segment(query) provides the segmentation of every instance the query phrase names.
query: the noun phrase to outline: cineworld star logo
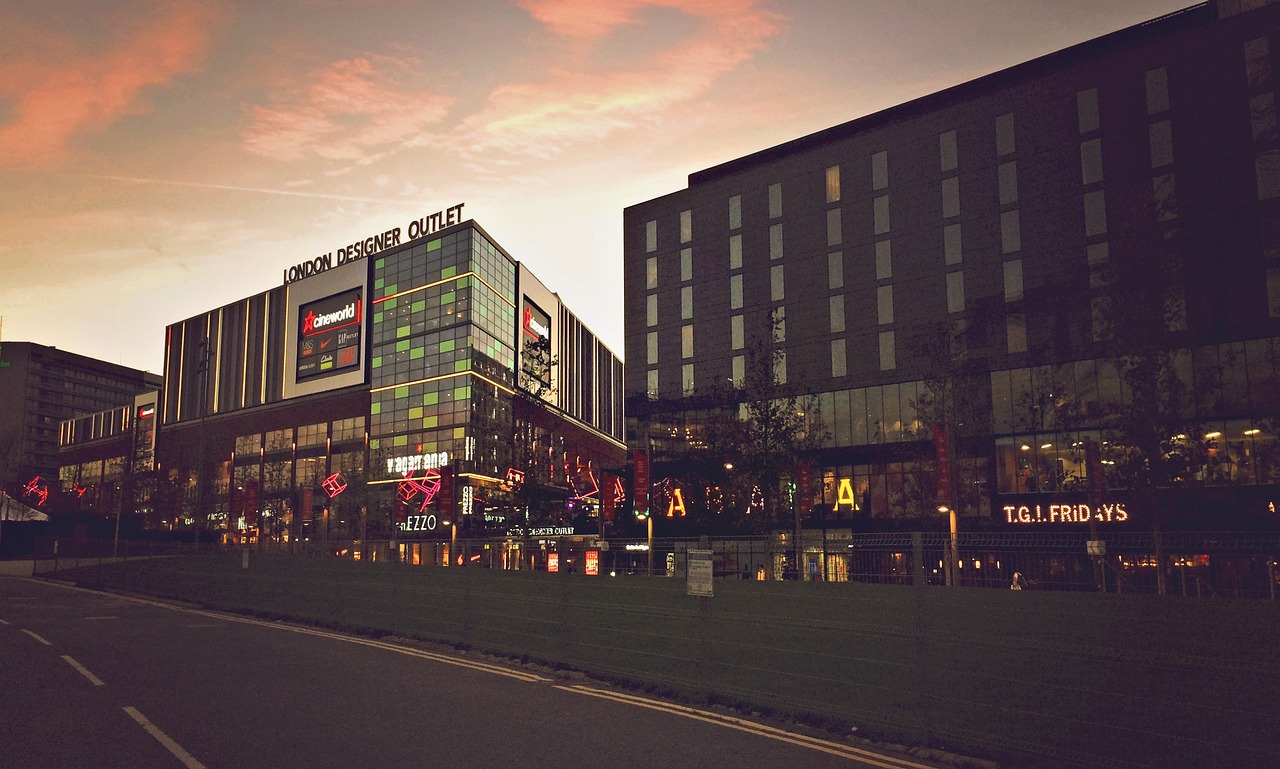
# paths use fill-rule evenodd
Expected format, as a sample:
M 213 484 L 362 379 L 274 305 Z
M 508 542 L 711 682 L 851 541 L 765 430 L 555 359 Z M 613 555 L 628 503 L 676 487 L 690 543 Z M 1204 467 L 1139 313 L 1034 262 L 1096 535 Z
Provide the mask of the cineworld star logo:
M 324 314 L 318 314 L 309 309 L 302 321 L 302 334 L 311 335 L 335 328 L 339 328 L 360 322 L 360 301 L 356 300 L 350 303 L 340 310 Z

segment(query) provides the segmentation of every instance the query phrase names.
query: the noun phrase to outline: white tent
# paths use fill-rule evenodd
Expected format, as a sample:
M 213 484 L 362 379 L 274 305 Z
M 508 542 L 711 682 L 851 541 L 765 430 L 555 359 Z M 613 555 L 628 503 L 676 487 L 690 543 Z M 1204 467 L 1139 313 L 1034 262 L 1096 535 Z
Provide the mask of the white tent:
M 50 520 L 47 515 L 12 498 L 6 493 L 0 492 L 0 521 L 45 521 Z

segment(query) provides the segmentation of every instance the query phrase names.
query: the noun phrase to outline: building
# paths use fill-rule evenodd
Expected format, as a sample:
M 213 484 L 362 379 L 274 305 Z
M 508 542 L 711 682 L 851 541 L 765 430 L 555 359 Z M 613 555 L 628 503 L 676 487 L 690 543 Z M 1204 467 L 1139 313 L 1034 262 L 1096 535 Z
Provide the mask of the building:
M 1271 528 L 1280 525 L 1280 453 L 1280 154 L 1275 103 L 1280 4 L 1225 0 L 1204 3 L 690 175 L 687 188 L 626 208 L 624 237 L 628 439 L 649 454 L 653 479 L 683 488 L 685 506 L 733 525 L 774 491 L 773 527 L 787 529 L 793 511 L 810 527 L 864 531 L 945 528 L 949 508 L 965 529 Z M 685 477 L 685 467 L 733 464 L 733 453 L 714 454 L 714 431 L 761 399 L 807 409 L 814 442 L 773 480 L 781 486 L 725 500 L 730 478 Z M 763 389 L 751 380 L 760 360 L 771 374 Z
M 622 363 L 546 287 L 471 220 L 461 221 L 461 204 L 289 267 L 280 286 L 173 324 L 166 329 L 165 378 L 156 451 L 165 484 L 175 492 L 168 527 L 208 529 L 228 538 L 319 542 L 344 539 L 398 539 L 408 560 L 447 558 L 440 544 L 459 534 L 516 537 L 531 524 L 597 532 L 614 499 L 601 506 L 604 469 L 623 465 Z M 516 542 L 508 555 L 513 564 L 524 560 Z M 430 555 L 419 546 L 424 539 L 433 542 Z
M 57 502 L 59 469 L 59 428 L 62 421 L 78 415 L 133 402 L 135 395 L 160 388 L 161 378 L 156 375 L 31 342 L 5 342 L 0 347 L 0 408 L 0 481 L 15 497 L 30 502 L 38 499 L 42 506 Z

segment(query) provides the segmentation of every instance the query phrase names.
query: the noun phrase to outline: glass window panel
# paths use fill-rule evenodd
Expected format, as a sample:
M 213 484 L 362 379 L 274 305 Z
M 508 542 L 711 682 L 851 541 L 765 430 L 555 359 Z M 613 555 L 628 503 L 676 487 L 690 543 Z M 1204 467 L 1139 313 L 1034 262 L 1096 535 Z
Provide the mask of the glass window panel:
M 740 228 L 742 223 L 741 212 L 741 195 L 733 195 L 728 200 L 728 209 L 729 227 L 731 230 Z
M 1017 167 L 1016 162 L 1011 161 L 998 165 L 998 176 L 999 198 L 1002 205 L 1012 204 L 1018 202 L 1018 190 Z
M 682 367 L 682 391 L 684 395 L 691 395 L 695 391 L 694 372 L 694 368 L 693 364 L 684 364 Z
M 1004 289 L 1006 302 L 1016 302 L 1023 300 L 1023 280 L 1022 259 L 1015 259 L 1004 263 Z
M 730 305 L 731 309 L 741 309 L 743 306 L 743 276 L 740 274 L 730 275 Z
M 826 203 L 832 203 L 839 202 L 841 198 L 840 179 L 840 167 L 836 165 L 827 168 L 825 173 L 826 183 Z
M 837 245 L 841 243 L 842 239 L 841 210 L 837 208 L 827 211 L 827 245 Z
M 692 237 L 692 225 L 691 210 L 685 210 L 680 212 L 680 243 L 689 243 Z
M 646 221 L 646 252 L 654 252 L 657 248 L 657 220 Z
M 1172 147 L 1171 124 L 1169 120 L 1149 124 L 1149 139 L 1151 168 L 1157 168 L 1173 163 Z
M 1083 194 L 1083 199 L 1085 219 L 1085 233 L 1090 236 L 1103 234 L 1107 233 L 1107 226 L 1105 200 L 1105 193 L 1102 189 Z
M 693 334 L 694 328 L 692 324 L 686 324 L 681 327 L 681 338 L 682 358 L 692 358 L 694 353 L 693 342 Z
M 688 281 L 692 280 L 692 275 L 693 257 L 691 248 L 683 248 L 680 253 L 681 263 L 681 281 Z
M 851 429 L 852 423 L 852 418 L 850 400 L 850 390 L 838 390 L 833 395 L 833 435 L 836 446 L 845 446 L 858 443 L 857 439 L 853 437 Z
M 1153 201 L 1157 220 L 1162 221 L 1172 220 L 1178 216 L 1178 211 L 1176 193 L 1176 180 L 1174 174 L 1167 174 L 1152 178 Z
M 864 445 L 870 442 L 865 388 L 860 388 L 849 392 L 849 410 L 852 431 L 851 440 L 852 445 Z
M 774 379 L 777 384 L 787 384 L 787 358 L 785 350 L 776 350 L 773 362 Z
M 957 169 L 958 161 L 956 130 L 952 130 L 939 135 L 940 170 L 945 171 Z
M 883 331 L 878 334 L 880 370 L 884 371 L 896 369 L 896 351 L 893 331 Z
M 1013 354 L 1025 353 L 1027 349 L 1026 327 L 1025 316 L 1021 314 L 1011 314 L 1006 317 L 1007 349 L 1008 353 Z
M 892 270 L 891 241 L 886 239 L 875 243 L 876 280 L 883 280 L 892 278 Z
M 846 330 L 845 305 L 844 295 L 837 294 L 829 297 L 830 332 L 835 333 L 840 333 Z
M 658 336 L 657 332 L 647 332 L 647 364 L 651 365 L 655 365 L 659 362 L 658 351 Z
M 1169 98 L 1167 74 L 1166 68 L 1162 67 L 1145 72 L 1147 114 L 1156 114 L 1169 109 Z
M 890 232 L 890 220 L 889 216 L 890 212 L 889 199 L 888 195 L 877 197 L 873 200 L 873 228 L 876 235 L 884 234 Z
M 682 320 L 687 320 L 693 318 L 693 290 L 691 286 L 685 286 L 681 288 L 681 316 Z
M 729 243 L 729 266 L 731 270 L 742 268 L 742 236 L 738 234 L 730 236 Z
M 945 264 L 950 265 L 958 264 L 962 262 L 962 236 L 961 225 L 960 223 L 946 225 L 943 230 L 944 248 L 944 258 Z
M 877 287 L 877 311 L 878 323 L 882 325 L 892 324 L 894 320 L 893 297 L 893 285 L 886 285 Z
M 872 154 L 871 159 L 873 190 L 878 190 L 885 189 L 888 184 L 887 151 L 882 151 Z
M 779 224 L 770 226 L 769 230 L 770 248 L 770 259 L 775 260 L 783 257 L 783 232 L 782 225 Z
M 731 317 L 731 343 L 732 349 L 737 350 L 743 349 L 745 345 L 745 339 L 743 317 L 742 315 L 735 315 Z
M 1271 84 L 1271 68 L 1268 37 L 1261 37 L 1256 39 L 1245 42 L 1244 47 L 1247 81 L 1250 89 L 1266 88 Z
M 658 321 L 658 298 L 656 294 L 649 294 L 646 299 L 646 312 L 647 326 L 651 327 L 657 325 Z
M 844 287 L 843 264 L 842 252 L 836 251 L 828 254 L 828 285 L 829 289 L 838 289 Z
M 959 181 L 958 177 L 953 177 L 943 180 L 941 184 L 942 202 L 942 218 L 948 218 L 960 215 L 960 202 Z
M 996 156 L 1006 156 L 1016 151 L 1013 113 L 1007 113 L 997 117 L 995 121 L 996 135 Z
M 841 378 L 847 376 L 846 359 L 846 343 L 844 339 L 839 339 L 831 341 L 831 369 L 833 378 Z
M 1272 150 L 1258 155 L 1255 162 L 1258 193 L 1259 200 L 1268 200 L 1280 197 L 1280 151 Z
M 1103 180 L 1103 171 L 1100 139 L 1093 139 L 1080 144 L 1082 183 L 1086 185 L 1097 183 Z
M 648 257 L 646 260 L 646 287 L 649 289 L 656 289 L 658 286 L 658 261 L 656 257 Z
M 965 308 L 964 285 L 964 275 L 963 271 L 955 271 L 946 274 L 947 305 L 949 313 L 954 313 L 963 312 Z
M 771 280 L 771 299 L 774 301 L 781 301 L 785 298 L 784 283 L 784 265 L 776 265 L 771 268 L 770 276 Z
M 744 386 L 745 380 L 745 357 L 741 355 L 733 356 L 731 364 L 733 384 L 735 388 L 740 388 Z
M 779 183 L 769 185 L 768 190 L 769 219 L 774 219 L 782 216 L 782 185 Z
M 1096 88 L 1091 88 L 1077 93 L 1078 127 L 1081 134 L 1091 132 L 1099 129 L 1098 93 Z

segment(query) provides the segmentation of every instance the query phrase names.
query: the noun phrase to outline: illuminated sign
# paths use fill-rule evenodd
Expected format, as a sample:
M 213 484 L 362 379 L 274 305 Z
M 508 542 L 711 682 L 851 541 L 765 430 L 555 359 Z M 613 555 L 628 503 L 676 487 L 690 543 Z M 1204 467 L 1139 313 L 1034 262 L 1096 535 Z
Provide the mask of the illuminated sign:
M 1016 524 L 1070 523 L 1107 522 L 1121 523 L 1129 520 L 1129 514 L 1123 503 L 1113 503 L 1101 504 L 1095 510 L 1086 504 L 1065 503 L 1061 504 L 1003 505 L 1007 523 Z
M 566 536 L 574 535 L 575 532 L 572 526 L 551 526 L 547 527 L 534 527 L 527 529 L 520 527 L 514 527 L 508 530 L 507 536 L 514 537 L 528 536 L 533 537 Z
M 137 418 L 141 420 L 151 418 L 155 416 L 156 406 L 153 404 L 146 404 L 148 405 L 139 406 L 137 410 Z
M 360 361 L 363 293 L 361 289 L 355 288 L 299 306 L 296 366 L 296 381 L 318 378 L 358 368 Z
M 285 269 L 283 273 L 283 280 L 286 285 L 324 272 L 330 269 L 374 255 L 401 244 L 402 228 L 397 227 L 347 245 Z M 441 229 L 461 222 L 461 211 L 464 205 L 460 204 L 411 221 L 406 228 L 409 241 L 432 234 Z
M 35 501 L 35 505 L 39 506 L 45 503 L 49 495 L 49 491 L 48 487 L 40 477 L 36 475 L 29 483 L 24 486 L 24 494 Z
M 686 509 L 682 491 L 679 487 L 672 487 L 670 491 L 670 500 L 667 512 L 667 517 L 686 517 Z
M 566 462 L 565 469 L 565 475 L 569 482 L 573 495 L 570 499 L 579 500 L 596 498 L 599 492 L 599 485 L 590 467 L 579 463 L 571 470 Z
M 421 504 L 420 512 L 424 511 L 439 490 L 441 485 L 440 475 L 438 471 L 430 469 L 420 478 L 413 478 L 413 470 L 405 474 L 405 480 L 398 485 L 397 498 L 402 502 L 407 503 L 414 500 L 420 492 L 424 498 Z
M 585 573 L 589 576 L 599 576 L 599 551 L 595 550 L 587 550 L 585 553 Z
M 500 487 L 505 491 L 511 492 L 518 486 L 524 483 L 525 473 L 514 468 L 509 468 L 506 472 L 505 479 L 500 483 Z
M 321 486 L 330 498 L 334 498 L 345 490 L 348 485 L 344 476 L 340 473 L 334 473 L 323 480 Z
M 558 553 L 553 552 L 548 554 L 547 569 L 548 573 L 556 573 L 559 569 L 559 562 Z
M 438 521 L 437 516 L 433 514 L 427 514 L 423 515 L 413 515 L 407 516 L 406 521 L 399 523 L 398 526 L 401 531 L 433 531 L 437 529 Z
M 387 473 L 395 475 L 402 475 L 420 470 L 441 468 L 449 464 L 449 455 L 447 451 L 390 458 L 386 459 Z
M 549 316 L 525 297 L 525 304 L 523 312 L 523 330 L 532 337 L 539 339 L 548 339 L 550 335 Z

